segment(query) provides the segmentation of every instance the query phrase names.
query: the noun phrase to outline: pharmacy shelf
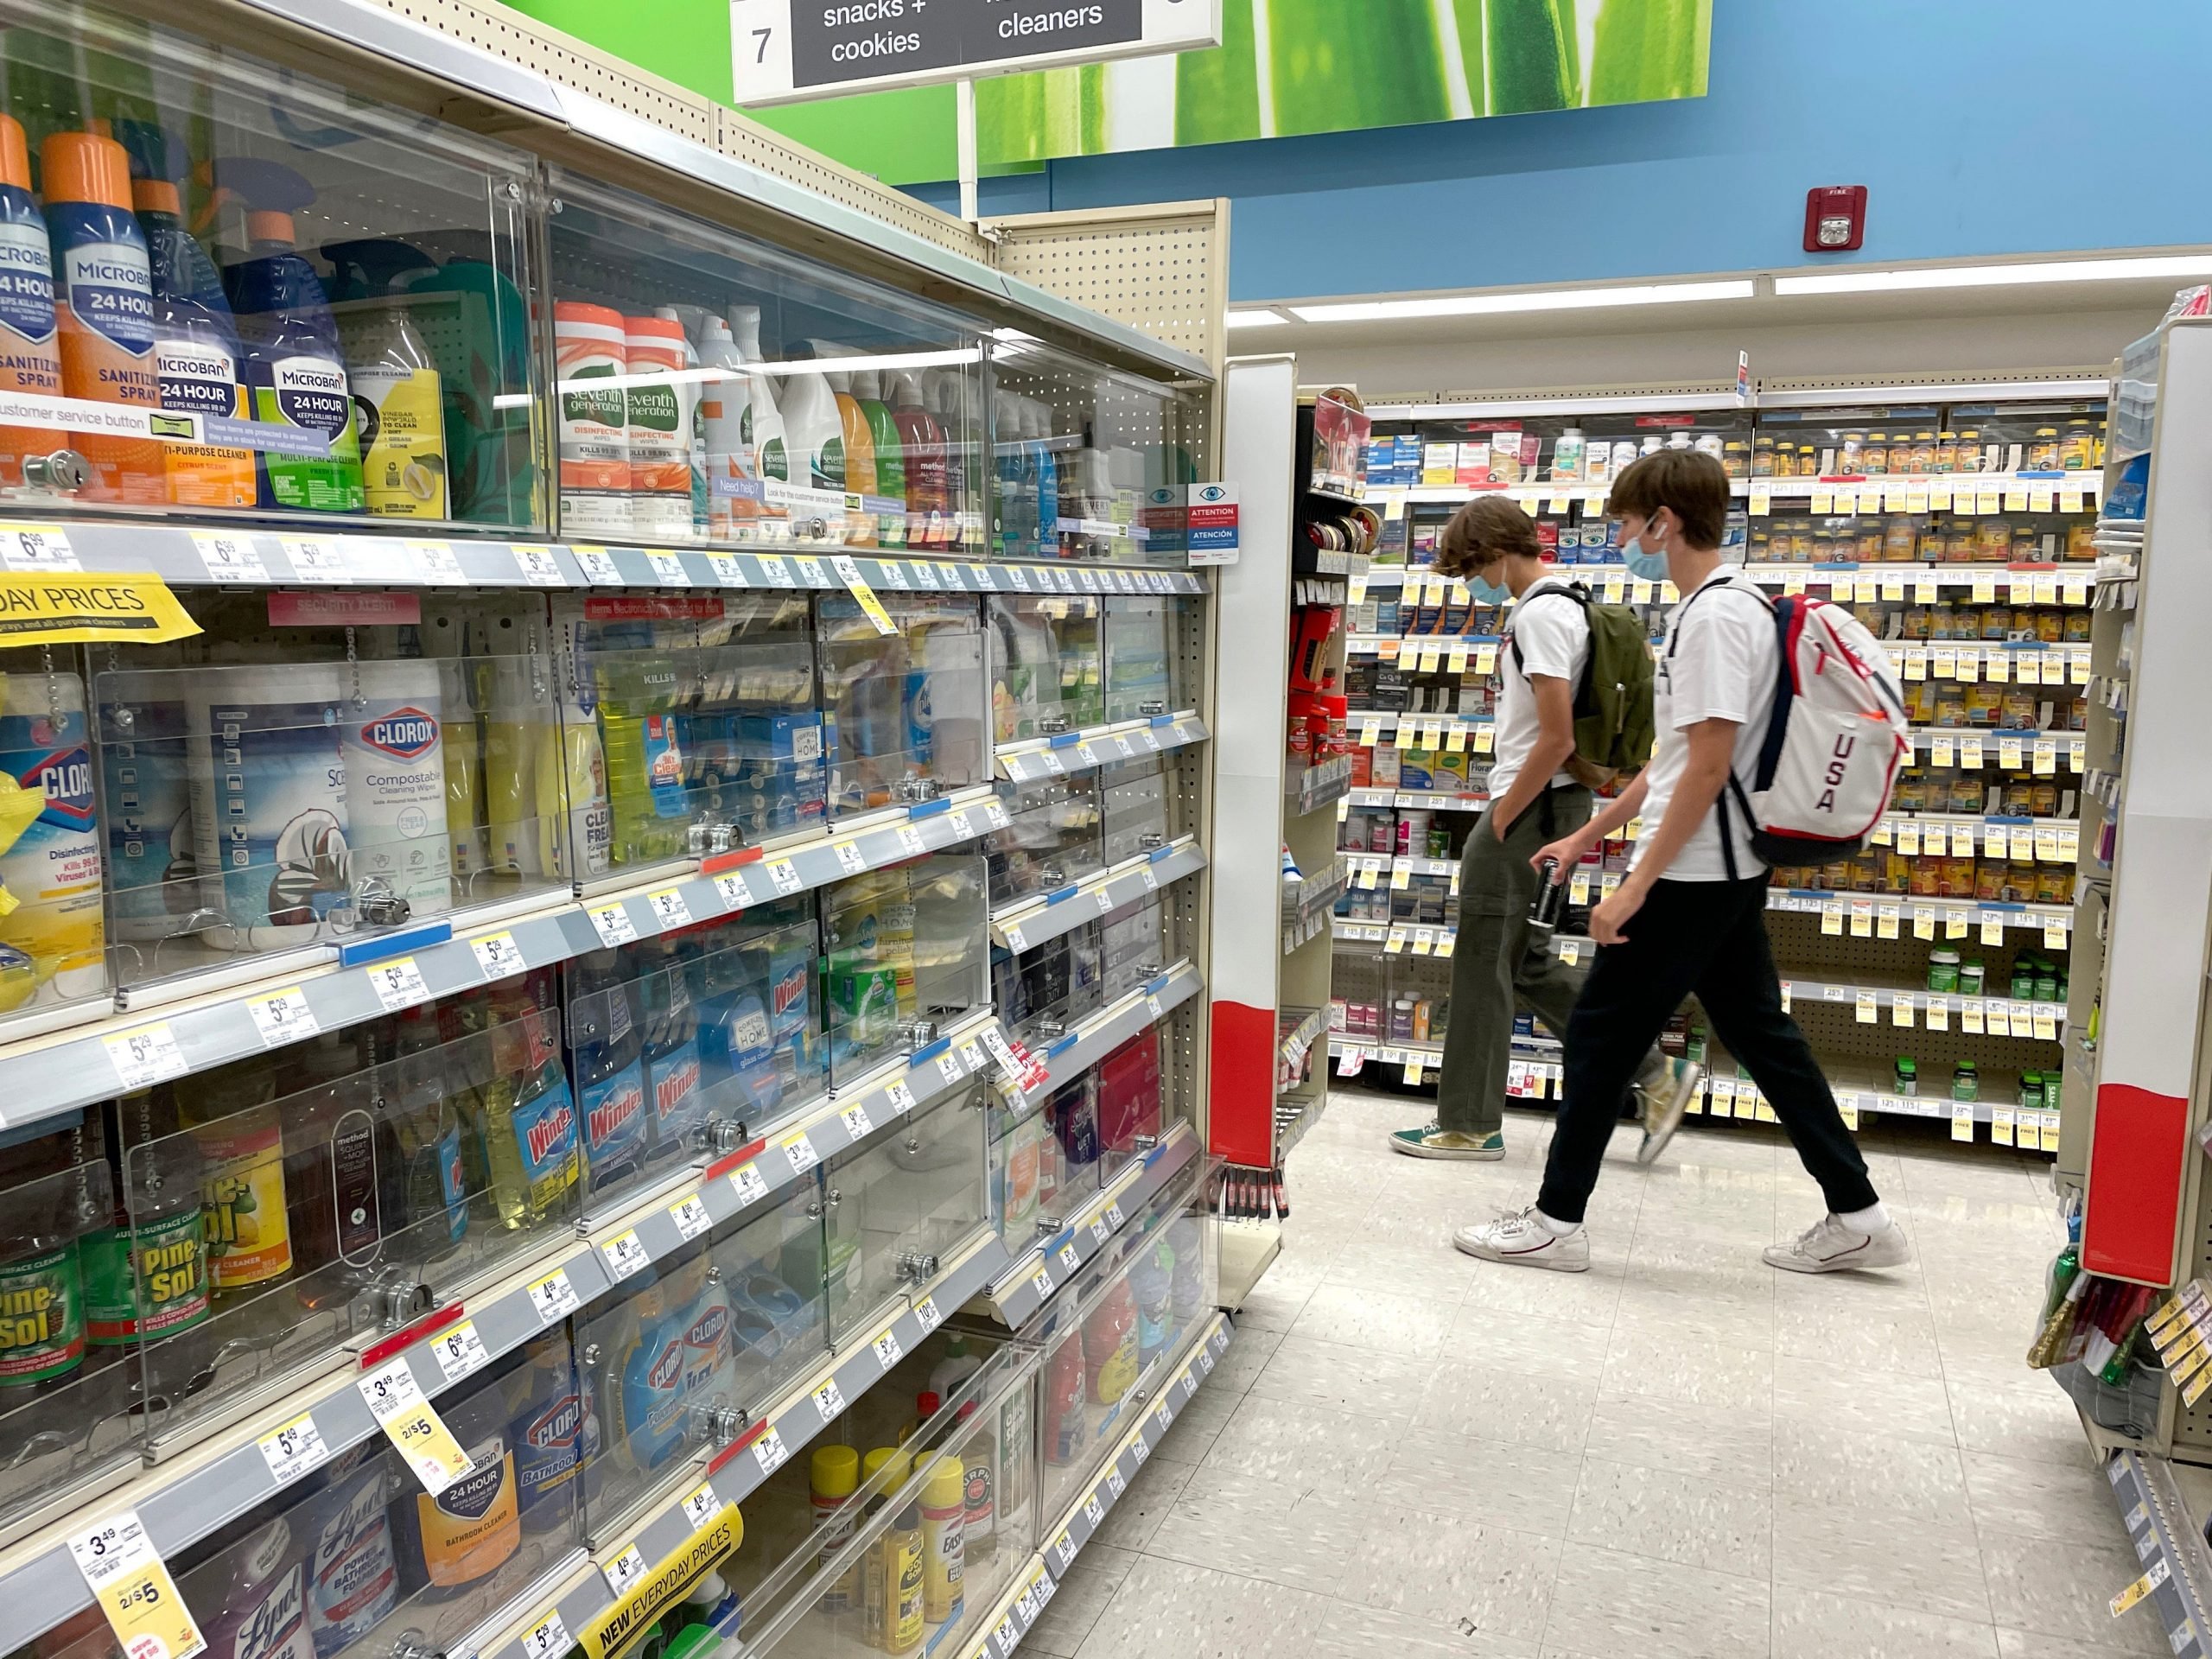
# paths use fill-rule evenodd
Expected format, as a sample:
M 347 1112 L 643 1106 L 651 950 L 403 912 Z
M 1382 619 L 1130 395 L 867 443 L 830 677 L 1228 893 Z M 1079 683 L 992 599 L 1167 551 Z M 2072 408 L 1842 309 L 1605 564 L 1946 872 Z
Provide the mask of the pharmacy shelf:
M 1198 594 L 1206 590 L 1204 578 L 1189 571 L 1072 563 L 978 562 L 965 550 L 917 550 L 902 558 L 850 553 L 839 543 L 792 543 L 769 549 L 706 551 L 695 547 L 606 546 L 458 535 L 405 536 L 377 532 L 299 533 L 297 528 L 238 522 L 194 530 L 161 521 L 24 519 L 0 515 L 0 569 L 20 574 L 86 573 L 154 575 L 175 586 L 291 587 L 310 585 L 451 588 L 782 589 L 834 590 L 851 587 L 855 575 L 874 591 L 1147 594 Z M 838 568 L 849 556 L 851 574 Z
M 1147 1376 L 1141 1376 L 1131 1392 L 1138 1402 L 1137 1414 L 1097 1472 L 1090 1487 L 1056 1522 L 1049 1522 L 1044 1529 L 1043 1561 L 1057 1580 L 1064 1580 L 1082 1549 L 1095 1537 L 1109 1515 L 1179 1414 L 1209 1378 L 1235 1338 L 1235 1327 L 1226 1313 L 1217 1312 L 1178 1351 L 1156 1362 Z
M 1350 809 L 1408 809 L 1480 813 L 1489 802 L 1487 792 L 1412 791 L 1363 787 L 1351 790 L 1347 797 Z
M 1958 939 L 1974 936 L 1993 945 L 2001 943 L 2004 932 L 2024 930 L 2043 933 L 2050 948 L 2063 948 L 2072 926 L 2074 912 L 2071 905 L 1935 899 L 1816 890 L 1770 889 L 1769 911 L 1820 916 L 1825 924 L 1832 919 L 1854 937 L 1887 938 L 1885 912 L 1893 911 L 1900 936 L 1908 931 L 1917 939 Z
M 1924 1029 L 1940 1033 L 1955 1027 L 1964 1034 L 2012 1037 L 2017 1039 L 2055 1045 L 2062 1040 L 2066 1010 L 2064 1003 L 1931 992 L 1924 988 L 1833 982 L 1785 976 L 1782 982 L 1784 1011 L 1848 1010 L 1859 1023 L 1885 1025 L 1897 1029 Z
M 1210 735 L 1202 720 L 1193 711 L 1163 715 L 999 746 L 995 752 L 997 774 L 1014 782 L 1033 781 L 1097 769 L 1206 741 Z
M 1806 499 L 1815 512 L 1951 511 L 1968 515 L 2025 511 L 2075 512 L 2094 510 L 2102 493 L 2101 472 L 2074 471 L 1731 478 L 1731 495 L 1749 499 Z M 1508 482 L 1476 481 L 1384 485 L 1369 482 L 1363 499 L 1369 503 L 1461 505 L 1473 495 L 1497 494 L 1558 513 L 1574 505 L 1590 512 L 1604 512 L 1611 482 L 1555 480 Z M 2078 493 L 2082 499 L 2071 505 L 2060 505 Z
M 1830 1086 L 1848 1127 L 1858 1128 L 1864 1118 L 1884 1114 L 1952 1122 L 1955 1139 L 1974 1138 L 1961 1126 L 1989 1124 L 1994 1142 L 2056 1152 L 2059 1111 L 2021 1108 L 2015 1099 L 1983 1098 L 1971 1103 L 1955 1103 L 1944 1096 L 1906 1096 L 1847 1075 L 1830 1077 Z M 1338 1076 L 1355 1075 L 1367 1065 L 1403 1067 L 1403 1081 L 1416 1084 L 1441 1068 L 1442 1044 L 1354 1038 L 1332 1032 L 1331 1051 L 1339 1060 Z M 1529 1101 L 1556 1100 L 1560 1093 L 1562 1068 L 1555 1039 L 1516 1035 L 1509 1067 L 1507 1096 Z M 1762 1106 L 1748 1078 L 1709 1076 L 1691 1113 L 1724 1120 L 1776 1122 L 1770 1109 Z M 1355 1058 L 1353 1072 L 1343 1071 L 1342 1060 Z
M 1287 810 L 1293 816 L 1302 817 L 1342 798 L 1350 789 L 1353 771 L 1353 757 L 1344 753 L 1315 761 L 1286 778 L 1286 799 L 1289 804 Z
M 145 1007 L 146 987 L 124 994 L 137 1005 L 111 1013 L 99 1002 L 87 1005 L 85 1022 L 0 1046 L 10 1087 L 0 1109 L 0 1127 L 11 1129 L 156 1082 L 190 1074 L 600 950 L 707 921 L 969 841 L 994 828 L 1002 811 L 987 786 L 910 808 L 893 808 L 790 843 L 668 865 L 630 887 L 581 899 L 565 895 L 527 909 L 466 912 L 340 945 L 319 946 L 239 966 L 251 979 L 164 1007 Z M 171 995 L 189 994 L 194 980 L 178 981 Z
M 1296 1071 L 1301 1068 L 1308 1052 L 1325 1031 L 1328 1010 L 1325 1007 L 1306 1011 L 1294 1026 L 1280 1036 L 1276 1047 L 1279 1077 L 1282 1070 Z M 1282 1013 L 1296 1013 L 1296 1009 L 1286 1008 Z
M 1071 1282 L 1124 1225 L 1127 1215 L 1142 1208 L 1173 1179 L 1203 1153 L 1198 1137 L 1187 1125 L 1179 1124 L 1090 1200 L 1009 1262 L 1003 1263 L 986 1293 L 1000 1319 L 1011 1329 L 1021 1330 L 1041 1306 Z
M 1193 837 L 1186 836 L 1121 862 L 1098 875 L 993 913 L 990 923 L 993 942 L 1019 954 L 1141 900 L 1167 885 L 1206 867 L 1205 855 Z
M 1908 737 L 1916 752 L 1928 752 L 1936 766 L 1956 765 L 1966 771 L 1980 769 L 2030 771 L 2037 775 L 2055 776 L 2063 763 L 2066 770 L 2080 773 L 2086 766 L 2087 734 L 2022 728 L 1967 727 L 1918 727 L 1909 728 Z M 1956 760 L 1942 759 L 1947 752 Z
M 2208 1659 L 2208 1641 L 2212 1641 L 2212 1554 L 2183 1498 L 2171 1464 L 2164 1459 L 2130 1448 L 2113 1452 L 2105 1470 L 2124 1528 L 2145 1572 L 2113 1599 L 2115 1618 L 2126 1611 L 2125 1605 L 2148 1594 L 2174 1659 Z
M 1196 967 L 1185 960 L 1087 1017 L 1052 1043 L 1037 1058 L 1046 1075 L 1029 1093 L 1047 1093 L 1084 1075 L 1121 1045 L 1154 1026 L 1198 992 L 1204 982 Z
M 562 1228 L 536 1260 L 358 1351 L 335 1351 L 327 1362 L 347 1374 L 326 1378 L 272 1377 L 226 1408 L 256 1414 L 137 1474 L 97 1510 L 135 1508 L 156 1548 L 166 1558 L 209 1535 L 307 1473 L 320 1462 L 295 1461 L 282 1479 L 276 1433 L 304 1417 L 333 1456 L 380 1432 L 355 1383 L 359 1372 L 400 1358 L 430 1400 L 712 1228 L 773 1204 L 817 1164 L 848 1150 L 988 1070 L 981 1034 L 995 1022 L 987 1014 L 964 1022 L 915 1056 L 891 1061 L 833 1100 L 817 1100 L 739 1150 L 683 1175 L 586 1235 Z M 76 1515 L 0 1554 L 0 1595 L 54 1622 L 90 1604 L 90 1594 L 60 1533 L 85 1524 Z M 954 1307 L 988 1281 L 998 1264 L 988 1263 L 974 1275 L 936 1294 Z
M 1971 589 L 1974 602 L 1996 603 L 2000 595 L 2012 603 L 2084 607 L 2091 604 L 2096 577 L 2087 565 L 1937 564 L 1845 562 L 1821 563 L 1759 563 L 1745 565 L 1745 573 L 1761 583 L 1795 592 L 1826 588 L 1829 597 L 1872 602 L 1878 599 L 1932 603 L 1943 588 Z M 1562 575 L 1590 584 L 1598 596 L 1608 603 L 1673 603 L 1679 597 L 1669 582 L 1645 582 L 1629 575 L 1624 563 L 1615 559 L 1561 566 Z M 1442 586 L 1446 581 L 1426 566 L 1372 566 L 1361 579 L 1368 589 L 1404 587 L 1410 574 L 1414 586 Z M 1471 598 L 1463 581 L 1449 580 L 1450 602 L 1466 606 Z M 1349 648 L 1372 651 L 1374 641 L 1392 636 L 1355 635 Z

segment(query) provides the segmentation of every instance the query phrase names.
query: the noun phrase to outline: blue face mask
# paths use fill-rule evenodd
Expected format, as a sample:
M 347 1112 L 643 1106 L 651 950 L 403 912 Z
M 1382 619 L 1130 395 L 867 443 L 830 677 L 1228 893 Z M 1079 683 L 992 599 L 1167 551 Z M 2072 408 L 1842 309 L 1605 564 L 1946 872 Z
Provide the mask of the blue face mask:
M 1668 561 L 1664 551 L 1652 552 L 1645 550 L 1643 537 L 1640 535 L 1635 541 L 1624 541 L 1621 550 L 1625 566 L 1630 576 L 1638 580 L 1656 582 L 1669 579 Z
M 1479 575 L 1471 574 L 1466 580 L 1474 604 L 1495 607 L 1504 604 L 1510 597 L 1510 590 L 1501 584 L 1491 583 Z

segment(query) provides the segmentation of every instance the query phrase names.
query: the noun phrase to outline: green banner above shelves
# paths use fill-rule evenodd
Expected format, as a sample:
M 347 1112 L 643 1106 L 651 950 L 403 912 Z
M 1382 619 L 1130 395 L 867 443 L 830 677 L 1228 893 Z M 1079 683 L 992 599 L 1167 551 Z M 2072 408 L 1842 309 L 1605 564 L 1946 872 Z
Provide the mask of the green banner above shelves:
M 1024 170 L 1055 158 L 1703 96 L 1707 90 L 1712 0 L 1222 0 L 1222 46 L 1169 55 L 991 77 L 977 82 L 978 146 L 986 174 Z M 748 111 L 765 124 L 892 185 L 945 181 L 958 175 L 953 89 L 931 86 Z M 611 8 L 582 0 L 517 0 L 521 11 L 707 96 L 734 101 L 735 33 L 753 0 L 671 0 L 652 8 Z

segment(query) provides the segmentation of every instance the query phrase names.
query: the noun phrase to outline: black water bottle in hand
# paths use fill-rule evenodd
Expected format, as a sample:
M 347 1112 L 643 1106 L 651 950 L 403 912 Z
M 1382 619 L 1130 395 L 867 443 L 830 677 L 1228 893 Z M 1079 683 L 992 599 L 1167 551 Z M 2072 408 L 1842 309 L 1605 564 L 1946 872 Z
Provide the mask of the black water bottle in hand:
M 1565 911 L 1567 885 L 1560 876 L 1560 863 L 1557 859 L 1546 858 L 1540 868 L 1541 886 L 1530 909 L 1529 920 L 1532 928 L 1548 933 L 1556 930 Z

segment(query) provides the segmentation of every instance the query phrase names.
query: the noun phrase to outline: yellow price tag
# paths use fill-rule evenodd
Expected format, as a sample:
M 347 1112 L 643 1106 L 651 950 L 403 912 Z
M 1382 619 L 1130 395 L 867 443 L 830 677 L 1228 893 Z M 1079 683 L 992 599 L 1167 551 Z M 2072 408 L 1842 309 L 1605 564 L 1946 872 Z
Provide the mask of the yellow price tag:
M 1748 501 L 1748 515 L 1753 517 L 1770 516 L 1770 489 L 1755 482 L 1751 490 Z
M 1955 1141 L 1970 1142 L 1974 1140 L 1974 1120 L 1972 1105 L 1962 1103 L 1955 1106 L 1952 1117 L 1951 1138 Z
M 1394 862 L 1391 874 L 1391 886 L 1394 890 L 1406 890 L 1409 886 L 1412 873 L 1409 867 L 1402 862 Z
M 474 1465 L 421 1390 L 403 1353 L 359 1378 L 356 1386 L 372 1414 L 429 1494 L 435 1496 L 474 1469 Z
M 898 632 L 898 627 L 861 575 L 855 561 L 848 555 L 832 556 L 830 563 L 879 634 L 890 635 Z
M 1446 734 L 1446 752 L 1452 753 L 1463 753 L 1466 748 L 1467 734 L 1465 726 L 1455 723 Z
M 1473 747 L 1475 753 L 1488 754 L 1493 752 L 1495 738 L 1494 728 L 1487 722 L 1475 726 L 1473 732 Z
M 1923 940 L 1931 940 L 1935 938 L 1936 924 L 1936 914 L 1931 911 L 1916 908 L 1912 916 L 1914 938 Z
M 124 1654 L 131 1659 L 191 1659 L 207 1645 L 135 1510 L 125 1510 L 67 1538 L 69 1549 Z
M 1423 1067 L 1420 1060 L 1409 1060 L 1405 1063 L 1402 1076 L 1403 1081 L 1408 1085 L 1419 1085 L 1421 1081 Z
M 1973 601 L 1977 604 L 1993 604 L 1995 598 L 1996 579 L 1993 574 L 1976 573 L 1972 579 Z
M 1844 930 L 1844 914 L 1841 906 L 1837 905 L 1824 906 L 1821 914 L 1821 931 L 1823 935 L 1840 938 Z

